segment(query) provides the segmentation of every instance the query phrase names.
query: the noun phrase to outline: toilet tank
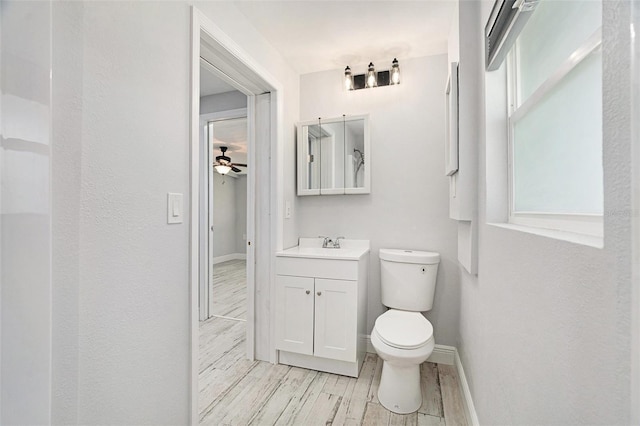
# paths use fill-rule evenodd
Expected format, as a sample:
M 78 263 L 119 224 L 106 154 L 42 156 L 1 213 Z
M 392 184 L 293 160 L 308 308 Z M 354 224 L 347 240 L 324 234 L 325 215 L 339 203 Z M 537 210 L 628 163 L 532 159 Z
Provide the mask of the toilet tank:
M 379 255 L 381 266 L 381 285 L 382 303 L 389 308 L 411 311 L 421 312 L 430 310 L 433 305 L 438 265 L 440 260 L 440 255 L 434 252 L 394 249 L 380 249 Z

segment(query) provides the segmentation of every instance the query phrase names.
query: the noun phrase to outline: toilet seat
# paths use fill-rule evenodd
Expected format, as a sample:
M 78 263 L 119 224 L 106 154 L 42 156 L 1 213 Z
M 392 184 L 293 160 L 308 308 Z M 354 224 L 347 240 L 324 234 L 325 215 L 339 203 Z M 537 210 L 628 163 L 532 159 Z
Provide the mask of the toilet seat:
M 415 349 L 423 346 L 433 338 L 433 328 L 431 324 L 421 313 L 390 309 L 376 319 L 374 329 L 382 342 L 392 347 L 400 349 Z

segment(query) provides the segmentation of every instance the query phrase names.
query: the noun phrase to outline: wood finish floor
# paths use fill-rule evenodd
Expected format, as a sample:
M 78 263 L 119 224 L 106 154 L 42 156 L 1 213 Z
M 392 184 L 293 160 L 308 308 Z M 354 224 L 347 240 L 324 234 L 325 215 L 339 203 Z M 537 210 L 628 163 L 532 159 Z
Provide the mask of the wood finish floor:
M 213 265 L 212 269 L 212 285 L 210 289 L 211 301 L 210 313 L 213 315 L 246 320 L 246 260 L 232 260 Z
M 441 364 L 425 363 L 421 366 L 423 397 L 422 405 L 417 413 L 402 415 L 392 413 L 380 405 L 377 395 L 383 361 L 375 354 L 367 354 L 359 378 L 353 378 L 259 361 L 247 361 L 245 350 L 245 322 L 218 318 L 212 318 L 200 323 L 200 370 L 199 381 L 200 397 L 199 401 L 200 421 L 202 425 L 422 425 L 467 425 L 455 367 Z

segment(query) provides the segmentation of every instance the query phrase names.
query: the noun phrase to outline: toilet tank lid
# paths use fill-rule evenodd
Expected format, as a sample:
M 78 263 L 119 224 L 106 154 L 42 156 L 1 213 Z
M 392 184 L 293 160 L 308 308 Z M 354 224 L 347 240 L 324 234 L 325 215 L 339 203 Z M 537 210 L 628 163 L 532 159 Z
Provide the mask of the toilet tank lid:
M 379 256 L 381 260 L 406 263 L 427 264 L 435 264 L 439 263 L 440 259 L 439 253 L 413 250 L 393 249 L 379 249 Z

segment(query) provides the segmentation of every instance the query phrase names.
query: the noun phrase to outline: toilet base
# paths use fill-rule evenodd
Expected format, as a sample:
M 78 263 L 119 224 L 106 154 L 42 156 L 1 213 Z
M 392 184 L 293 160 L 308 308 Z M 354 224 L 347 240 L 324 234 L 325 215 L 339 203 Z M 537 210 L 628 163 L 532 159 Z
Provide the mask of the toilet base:
M 382 371 L 381 379 L 378 391 L 378 398 L 381 404 L 387 409 L 398 414 L 407 414 L 415 412 L 420 408 L 422 401 L 422 396 L 420 384 L 420 364 L 396 366 L 384 360 Z

